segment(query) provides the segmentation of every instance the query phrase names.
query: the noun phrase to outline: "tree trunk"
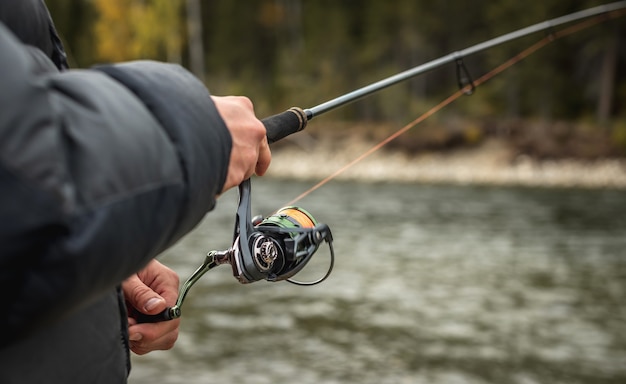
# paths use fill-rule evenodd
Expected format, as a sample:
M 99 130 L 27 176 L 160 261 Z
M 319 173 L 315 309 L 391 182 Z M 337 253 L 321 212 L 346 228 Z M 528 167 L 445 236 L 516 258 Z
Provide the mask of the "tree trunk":
M 607 41 L 602 61 L 599 77 L 598 102 L 597 105 L 597 119 L 599 124 L 606 126 L 610 120 L 613 103 L 617 65 L 618 55 L 618 34 L 616 31 Z
M 202 81 L 204 81 L 205 70 L 203 42 L 202 35 L 202 24 L 200 3 L 199 0 L 186 0 L 187 18 L 187 24 L 189 44 L 189 64 L 191 72 L 195 75 Z

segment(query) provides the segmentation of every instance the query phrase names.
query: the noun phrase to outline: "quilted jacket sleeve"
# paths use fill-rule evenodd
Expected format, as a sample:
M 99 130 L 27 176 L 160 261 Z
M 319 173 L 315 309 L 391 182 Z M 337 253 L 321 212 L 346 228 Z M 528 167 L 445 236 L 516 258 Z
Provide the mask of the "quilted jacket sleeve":
M 4 315 L 0 317 L 0 347 L 47 322 L 72 312 L 114 287 L 193 228 L 213 206 L 226 178 L 231 145 L 231 138 L 206 89 L 198 80 L 180 66 L 153 62 L 134 62 L 85 70 L 59 72 L 44 54 L 22 44 L 0 22 L 0 290 L 3 294 Z

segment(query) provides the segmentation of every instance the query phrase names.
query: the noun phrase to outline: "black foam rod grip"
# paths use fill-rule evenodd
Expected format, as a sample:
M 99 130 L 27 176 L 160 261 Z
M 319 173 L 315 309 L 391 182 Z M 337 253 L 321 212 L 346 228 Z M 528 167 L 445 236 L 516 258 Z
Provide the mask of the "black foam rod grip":
M 263 119 L 262 122 L 266 128 L 268 141 L 269 143 L 273 143 L 287 136 L 300 131 L 306 127 L 308 120 L 306 113 L 300 108 L 296 107 L 292 107 L 284 112 Z

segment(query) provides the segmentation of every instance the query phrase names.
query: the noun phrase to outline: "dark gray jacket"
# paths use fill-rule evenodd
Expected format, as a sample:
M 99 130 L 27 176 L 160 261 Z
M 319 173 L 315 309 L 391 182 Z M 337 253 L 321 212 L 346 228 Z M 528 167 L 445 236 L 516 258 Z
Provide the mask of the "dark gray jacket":
M 123 280 L 190 231 L 215 204 L 215 199 L 225 181 L 230 154 L 231 138 L 206 89 L 198 80 L 180 66 L 146 61 L 104 66 L 89 70 L 59 70 L 65 67 L 64 54 L 46 10 L 40 0 L 0 0 L 0 291 L 3 295 L 0 323 L 0 383 L 122 383 L 126 381 L 128 362 L 126 312 L 118 286 Z

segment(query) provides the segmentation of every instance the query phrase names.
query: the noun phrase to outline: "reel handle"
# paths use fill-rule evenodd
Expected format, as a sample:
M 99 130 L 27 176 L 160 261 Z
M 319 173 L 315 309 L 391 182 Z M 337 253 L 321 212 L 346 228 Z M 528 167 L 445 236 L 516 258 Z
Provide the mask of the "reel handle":
M 179 318 L 181 315 L 181 311 L 179 306 L 175 305 L 167 308 L 161 312 L 153 315 L 149 315 L 142 313 L 137 310 L 132 310 L 132 317 L 139 323 L 153 323 L 158 322 L 167 321 Z
M 311 117 L 306 111 L 297 107 L 293 107 L 281 113 L 267 117 L 261 120 L 265 127 L 267 132 L 267 137 L 270 144 L 282 139 L 287 136 L 300 131 L 306 127 L 308 121 Z

